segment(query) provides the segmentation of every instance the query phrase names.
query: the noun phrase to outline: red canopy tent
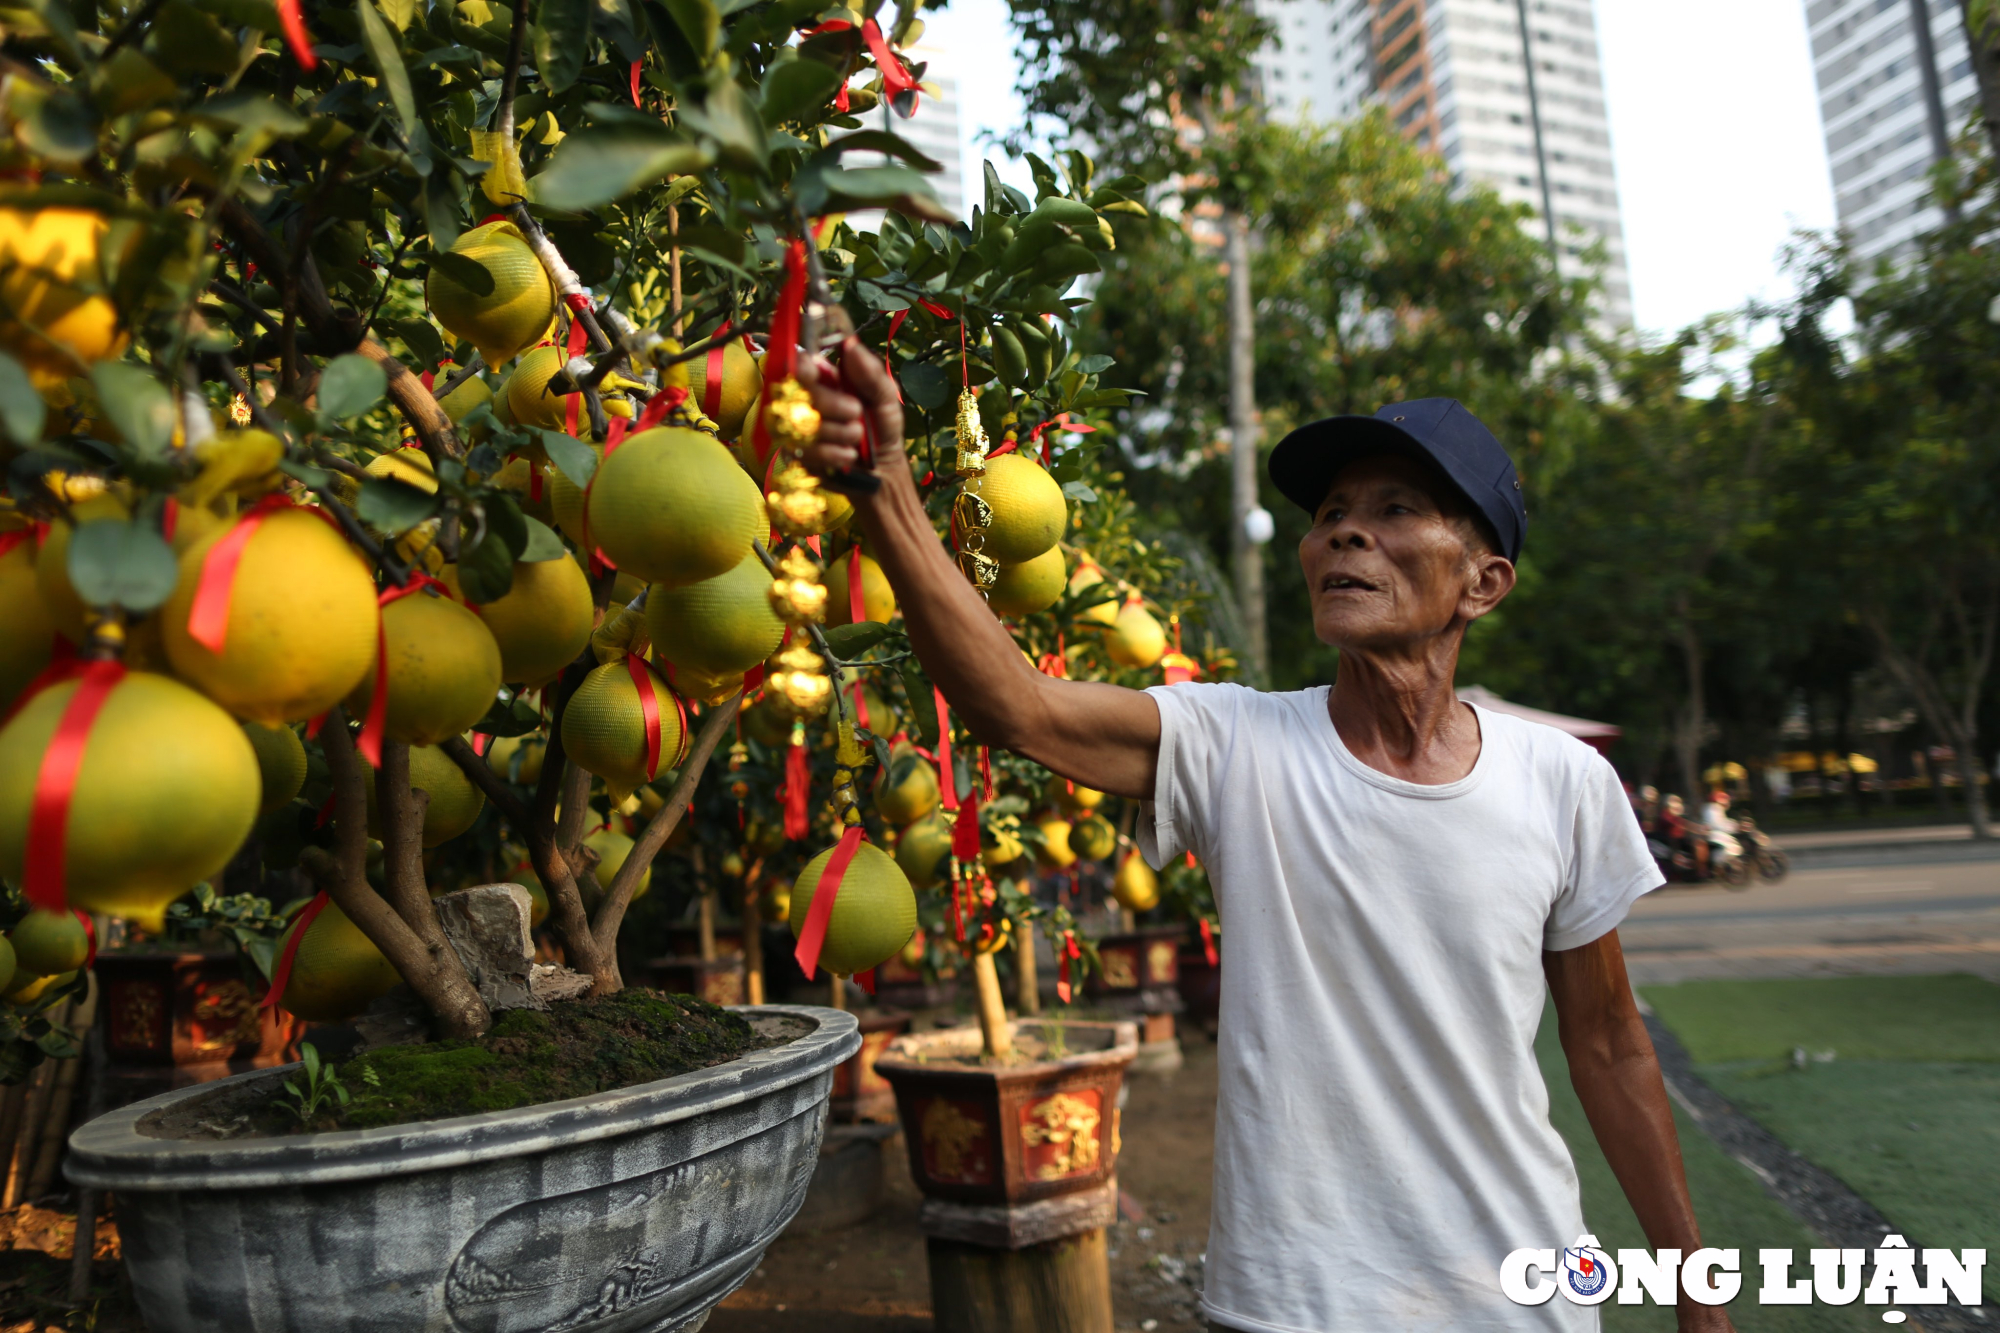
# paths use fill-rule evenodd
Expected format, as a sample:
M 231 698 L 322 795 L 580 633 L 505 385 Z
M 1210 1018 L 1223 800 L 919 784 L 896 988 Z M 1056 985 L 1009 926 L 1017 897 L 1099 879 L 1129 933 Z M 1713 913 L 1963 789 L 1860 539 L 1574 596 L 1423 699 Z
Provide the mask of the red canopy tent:
M 1483 686 L 1460 687 L 1456 692 L 1460 699 L 1495 712 L 1507 714 L 1556 728 L 1585 742 L 1607 755 L 1611 745 L 1622 736 L 1622 728 L 1612 724 L 1577 718 L 1533 708 L 1506 701 Z

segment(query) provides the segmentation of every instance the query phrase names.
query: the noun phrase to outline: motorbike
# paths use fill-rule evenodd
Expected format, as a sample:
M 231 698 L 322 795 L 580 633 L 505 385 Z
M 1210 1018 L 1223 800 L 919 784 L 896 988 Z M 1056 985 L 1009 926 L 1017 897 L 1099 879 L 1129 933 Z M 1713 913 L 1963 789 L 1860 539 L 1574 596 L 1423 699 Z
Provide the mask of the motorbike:
M 1776 846 L 1770 837 L 1757 828 L 1754 819 L 1742 817 L 1737 820 L 1739 827 L 1738 840 L 1748 846 L 1744 857 L 1758 878 L 1771 884 L 1781 881 L 1789 874 L 1790 864 L 1788 855 Z

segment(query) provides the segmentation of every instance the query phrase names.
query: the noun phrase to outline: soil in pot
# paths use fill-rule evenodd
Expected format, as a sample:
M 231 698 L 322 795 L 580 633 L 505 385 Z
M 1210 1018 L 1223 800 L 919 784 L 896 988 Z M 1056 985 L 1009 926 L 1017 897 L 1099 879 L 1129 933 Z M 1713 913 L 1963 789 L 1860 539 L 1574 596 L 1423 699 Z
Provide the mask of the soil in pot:
M 690 996 L 629 988 L 614 995 L 559 1002 L 546 1011 L 522 1009 L 503 1012 L 483 1037 L 378 1048 L 340 1064 L 334 1073 L 349 1100 L 328 1095 L 302 1120 L 296 1109 L 301 1099 L 282 1087 L 262 1088 L 224 1108 L 204 1099 L 178 1106 L 140 1122 L 140 1132 L 158 1137 L 237 1139 L 345 1129 L 362 1129 L 514 1109 L 617 1090 L 728 1062 L 750 1052 L 783 1042 L 760 1034 L 741 1016 Z M 300 1088 L 307 1080 L 296 1070 L 288 1082 Z

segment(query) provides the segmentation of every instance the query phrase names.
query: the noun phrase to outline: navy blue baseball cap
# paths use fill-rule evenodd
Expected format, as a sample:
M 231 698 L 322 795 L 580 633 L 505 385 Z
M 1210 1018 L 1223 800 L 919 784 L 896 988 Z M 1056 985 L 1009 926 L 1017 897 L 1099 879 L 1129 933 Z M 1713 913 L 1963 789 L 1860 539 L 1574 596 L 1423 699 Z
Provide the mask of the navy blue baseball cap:
M 1490 524 L 1505 557 L 1518 562 L 1528 520 L 1520 482 L 1511 458 L 1492 432 L 1455 398 L 1428 398 L 1386 405 L 1372 416 L 1342 415 L 1314 422 L 1290 432 L 1273 450 L 1267 466 L 1272 483 L 1284 496 L 1311 514 L 1317 513 L 1339 469 L 1358 458 L 1377 453 L 1411 454 L 1435 464 Z

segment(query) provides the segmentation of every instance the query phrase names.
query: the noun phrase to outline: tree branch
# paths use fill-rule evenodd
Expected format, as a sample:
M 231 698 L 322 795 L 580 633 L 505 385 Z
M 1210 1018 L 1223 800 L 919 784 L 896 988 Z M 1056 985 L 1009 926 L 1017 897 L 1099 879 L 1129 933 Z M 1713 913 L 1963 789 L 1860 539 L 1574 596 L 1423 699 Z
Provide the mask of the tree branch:
M 560 804 L 566 816 L 584 802 L 567 799 L 569 773 L 575 767 L 568 762 L 560 739 L 562 719 L 570 695 L 592 667 L 588 653 L 566 669 L 559 683 L 535 801 L 525 832 L 533 864 L 550 901 L 550 919 L 565 942 L 570 966 L 594 977 L 594 994 L 612 994 L 622 987 L 614 959 L 598 948 L 584 907 L 573 866 L 559 839 L 557 809 Z
M 638 884 L 648 867 L 678 826 L 706 766 L 740 708 L 742 698 L 740 694 L 709 712 L 664 806 L 651 819 L 627 855 L 598 910 L 594 931 L 599 948 L 613 953 L 622 920 Z
M 517 831 L 525 835 L 533 816 L 528 807 L 520 801 L 508 783 L 460 737 L 452 737 L 441 743 L 439 749 L 452 759 Z

